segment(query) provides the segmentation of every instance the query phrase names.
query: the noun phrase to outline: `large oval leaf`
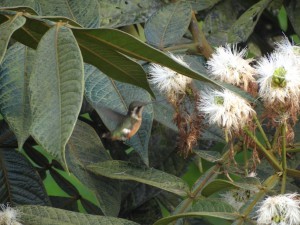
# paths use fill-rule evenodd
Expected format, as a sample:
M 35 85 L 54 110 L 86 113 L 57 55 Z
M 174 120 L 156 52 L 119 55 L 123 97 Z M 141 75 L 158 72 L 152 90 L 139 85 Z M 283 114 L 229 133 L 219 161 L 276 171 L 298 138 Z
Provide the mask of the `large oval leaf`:
M 93 174 L 88 172 L 85 168 L 88 164 L 93 163 L 106 161 L 111 159 L 105 148 L 103 146 L 97 134 L 93 128 L 81 121 L 77 121 L 75 128 L 69 141 L 67 145 L 66 152 L 66 158 L 68 166 L 71 172 L 84 184 L 91 190 L 92 190 L 98 199 L 99 204 L 101 209 L 105 215 L 117 216 L 119 211 L 121 202 L 120 189 L 120 185 L 118 181 L 109 179 L 104 177 L 96 176 Z
M 31 129 L 31 134 L 38 143 L 47 151 L 59 160 L 60 162 L 65 163 L 65 146 L 74 128 L 79 113 L 83 98 L 84 84 L 83 62 L 79 48 L 74 37 L 69 29 L 58 25 L 50 29 L 42 38 L 37 49 L 36 55 L 36 59 L 31 77 L 30 76 L 31 106 L 33 119 Z
M 23 26 L 26 20 L 22 15 L 21 17 L 22 14 L 17 13 L 16 15 L 12 16 L 12 15 L 8 17 L 8 20 L 0 25 L 0 35 L 1 33 L 0 40 L 0 65 L 2 61 L 6 51 L 10 38 L 14 32 L 18 29 Z
M 145 72 L 140 65 L 128 58 L 118 52 L 116 48 L 115 49 L 111 48 L 110 43 L 103 42 L 96 36 L 93 33 L 97 34 L 99 30 L 85 30 L 73 29 L 74 34 L 82 51 L 84 61 L 95 66 L 103 72 L 108 75 L 112 78 L 120 81 L 136 85 L 145 89 L 152 94 L 152 92 L 147 81 Z M 110 39 L 115 39 L 111 35 Z
M 84 0 L 86 1 L 78 0 L 66 0 L 68 1 L 54 0 L 49 1 L 47 0 L 39 0 L 43 16 L 63 16 L 71 19 L 79 23 L 84 27 L 96 28 L 99 27 L 100 20 L 99 7 L 99 3 L 95 0 Z
M 180 40 L 183 36 L 187 30 L 191 20 L 192 10 L 190 3 L 184 2 L 179 1 L 173 4 L 169 4 L 161 8 L 153 14 L 145 24 L 145 36 L 148 43 L 156 47 L 161 49 L 167 46 L 174 44 Z
M 132 164 L 128 162 L 112 160 L 113 161 L 108 161 L 89 165 L 87 168 L 94 173 L 97 174 L 115 179 L 128 180 L 132 180 L 150 185 L 176 194 L 182 196 L 186 196 L 189 191 L 189 186 L 180 178 L 156 169 L 152 168 L 142 167 L 138 165 Z
M 95 66 L 112 78 L 117 79 L 124 82 L 128 79 L 138 79 L 139 83 L 133 80 L 133 84 L 146 89 L 148 92 L 152 93 L 151 89 L 150 89 L 145 77 L 135 68 L 130 64 L 131 70 L 122 67 L 126 65 L 120 65 L 120 56 L 116 54 L 120 52 L 128 56 L 133 58 L 156 63 L 170 68 L 179 73 L 190 77 L 199 80 L 214 84 L 219 87 L 221 85 L 210 79 L 207 75 L 195 72 L 195 71 L 177 62 L 164 53 L 146 44 L 126 33 L 115 29 L 83 29 L 73 28 L 72 30 L 76 38 L 83 53 L 84 61 L 89 63 Z M 130 74 L 130 78 L 126 73 L 124 78 L 118 77 L 111 72 L 115 70 L 110 71 L 108 70 L 109 66 L 102 63 L 110 63 L 114 67 L 119 67 L 123 70 L 130 72 L 134 72 L 134 74 Z M 114 54 L 109 51 L 117 52 Z M 105 67 L 108 68 L 104 71 Z M 135 74 L 139 72 L 139 75 Z M 128 84 L 132 82 L 128 81 Z M 141 76 L 141 78 L 137 77 Z
M 42 182 L 38 174 L 33 168 L 27 159 L 21 154 L 14 149 L 0 149 L 0 203 L 9 203 L 13 205 L 25 204 L 50 205 L 50 201 L 48 197 Z
M 150 102 L 150 97 L 148 93 L 142 89 L 131 85 L 115 81 L 105 75 L 94 67 L 90 65 L 85 65 L 85 95 L 87 99 L 90 103 L 96 110 L 106 126 L 107 126 L 109 130 L 113 130 L 117 124 L 115 124 L 115 120 L 111 116 L 106 113 L 103 113 L 103 107 L 109 108 L 126 116 L 129 104 L 133 101 Z M 139 154 L 147 166 L 149 162 L 148 155 L 148 145 L 151 132 L 152 123 L 153 117 L 153 113 L 152 104 L 148 104 L 145 108 L 143 112 L 143 117 L 142 124 L 137 134 L 132 137 L 127 143 L 134 148 Z
M 1 113 L 7 121 L 15 134 L 17 136 L 19 148 L 21 149 L 25 141 L 29 136 L 29 130 L 31 123 L 31 114 L 29 102 L 28 84 L 29 80 L 29 75 L 31 72 L 31 67 L 33 62 L 34 52 L 33 50 L 19 43 L 15 43 L 14 45 L 9 48 L 2 64 L 0 68 L 0 109 Z
M 110 224 L 117 225 L 138 225 L 137 223 L 123 219 L 116 218 L 112 217 L 108 217 L 92 215 L 80 213 L 73 212 L 65 210 L 42 206 L 20 206 L 15 208 L 20 211 L 21 216 L 21 220 L 24 224 L 37 225 L 93 225 L 106 225 Z

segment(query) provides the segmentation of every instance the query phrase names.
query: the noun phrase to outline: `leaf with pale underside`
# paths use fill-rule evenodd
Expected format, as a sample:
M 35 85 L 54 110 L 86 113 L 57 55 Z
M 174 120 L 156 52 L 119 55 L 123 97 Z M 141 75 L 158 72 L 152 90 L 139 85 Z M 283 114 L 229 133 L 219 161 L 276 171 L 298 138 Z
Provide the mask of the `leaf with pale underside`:
M 39 206 L 27 205 L 29 206 L 19 206 L 15 209 L 19 210 L 22 223 L 30 225 L 138 225 L 137 223 L 127 220 L 119 218 L 111 217 L 100 216 L 87 214 L 68 211 L 67 210 L 59 209 L 51 207 Z
M 48 152 L 65 165 L 65 146 L 71 135 L 78 117 L 83 98 L 84 82 L 83 62 L 79 48 L 76 41 L 69 28 L 63 27 L 58 25 L 51 28 L 42 38 L 38 46 L 36 54 L 36 60 L 34 64 L 33 72 L 30 78 L 30 94 L 32 115 L 33 119 L 31 129 L 31 134 L 38 143 Z
M 15 43 L 14 45 L 9 48 L 2 64 L 0 68 L 0 109 L 1 113 L 10 126 L 17 138 L 18 142 L 19 149 L 21 149 L 26 139 L 30 136 L 29 131 L 31 123 L 31 114 L 29 102 L 28 84 L 29 80 L 29 75 L 31 72 L 32 64 L 34 60 L 34 50 L 31 49 L 19 43 Z
M 40 13 L 40 7 L 39 0 L 1 0 L 0 4 L 1 8 L 5 9 L 9 8 L 11 10 L 19 11 L 23 12 L 27 12 L 31 14 L 38 15 L 36 14 Z
M 186 196 L 189 191 L 188 185 L 180 178 L 175 176 L 153 168 L 143 167 L 138 165 L 123 161 L 112 160 L 110 161 L 102 162 L 94 164 L 91 164 L 86 168 L 90 171 L 96 174 L 108 177 L 115 179 L 126 180 L 132 180 L 150 185 L 171 192 L 180 196 Z
M 20 14 L 15 14 L 14 16 L 12 15 L 8 16 L 8 20 L 0 25 L 0 65 L 2 61 L 6 52 L 9 40 L 10 40 L 10 38 L 14 32 L 25 24 L 26 19 Z
M 169 4 L 162 7 L 153 14 L 147 21 L 145 25 L 145 36 L 148 43 L 160 49 L 170 45 L 174 44 L 180 40 L 186 32 L 190 23 L 192 14 L 192 8 L 190 4 L 186 2 L 179 1 L 173 4 Z
M 98 200 L 101 209 L 105 215 L 117 216 L 119 212 L 121 201 L 120 190 L 120 186 L 119 181 L 110 179 L 105 177 L 97 176 L 92 173 L 88 172 L 85 167 L 91 163 L 101 162 L 112 159 L 102 144 L 97 134 L 93 128 L 87 124 L 83 122 L 78 120 L 76 124 L 75 128 L 69 141 L 66 148 L 66 158 L 68 167 L 73 174 L 95 194 Z
M 42 16 L 63 16 L 71 19 L 82 25 L 84 27 L 94 28 L 98 28 L 100 24 L 101 16 L 99 12 L 100 8 L 99 3 L 95 0 L 84 0 L 86 1 L 78 0 L 71 0 L 73 1 L 68 0 L 64 1 L 58 0 L 38 0 L 41 6 Z

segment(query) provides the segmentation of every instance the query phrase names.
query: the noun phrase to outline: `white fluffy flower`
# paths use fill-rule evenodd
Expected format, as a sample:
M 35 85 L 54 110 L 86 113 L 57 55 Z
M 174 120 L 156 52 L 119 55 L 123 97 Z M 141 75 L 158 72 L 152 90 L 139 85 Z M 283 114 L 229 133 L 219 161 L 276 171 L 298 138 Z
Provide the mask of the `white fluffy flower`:
M 295 61 L 293 57 L 288 57 L 286 54 L 274 53 L 267 57 L 263 57 L 258 63 L 256 68 L 259 76 L 258 82 L 260 86 L 259 95 L 267 105 L 271 105 L 275 102 L 276 103 L 280 103 L 283 105 L 281 106 L 293 104 L 299 105 L 300 85 L 300 67 Z
M 187 84 L 191 83 L 192 79 L 188 77 L 178 73 L 166 67 L 156 64 L 151 64 L 150 69 L 149 67 L 149 72 L 151 75 L 151 79 L 150 77 L 149 82 L 156 86 L 161 92 L 168 93 L 173 92 L 171 93 L 181 92 L 179 93 L 185 92 L 185 91 Z M 189 66 L 183 61 L 182 57 L 173 55 L 174 54 L 170 54 L 171 58 L 178 62 L 179 63 L 187 67 Z
M 207 63 L 209 72 L 213 78 L 222 81 L 241 87 L 242 86 L 247 91 L 249 81 L 250 82 L 254 82 L 255 80 L 253 76 L 255 75 L 255 69 L 248 64 L 253 60 L 249 59 L 244 59 L 245 55 L 246 55 L 247 49 L 243 49 L 239 52 L 236 45 L 230 46 L 232 45 L 227 45 L 224 47 L 218 47 L 215 52 L 212 56 Z
M 206 90 L 201 92 L 200 98 L 200 102 L 198 106 L 199 107 L 199 111 L 204 113 L 210 124 L 216 124 L 220 127 L 225 129 L 229 134 L 236 131 L 237 132 L 242 129 L 255 113 L 255 112 L 247 101 L 236 95 L 228 90 L 219 91 L 211 89 Z
M 8 206 L 8 205 L 6 206 L 2 204 L 1 206 L 0 204 L 1 209 L 0 214 L 0 224 L 3 225 L 23 225 L 17 221 L 19 218 L 19 216 L 18 211 Z
M 260 225 L 299 225 L 300 223 L 300 195 L 296 194 L 291 194 L 279 195 L 266 198 L 262 203 L 260 207 L 257 212 L 257 223 Z
M 300 47 L 298 46 L 293 45 L 288 39 L 288 38 L 284 37 L 280 42 L 276 43 L 276 47 L 275 51 L 279 53 L 280 54 L 286 55 L 288 57 L 294 57 L 296 61 L 297 60 L 300 60 Z

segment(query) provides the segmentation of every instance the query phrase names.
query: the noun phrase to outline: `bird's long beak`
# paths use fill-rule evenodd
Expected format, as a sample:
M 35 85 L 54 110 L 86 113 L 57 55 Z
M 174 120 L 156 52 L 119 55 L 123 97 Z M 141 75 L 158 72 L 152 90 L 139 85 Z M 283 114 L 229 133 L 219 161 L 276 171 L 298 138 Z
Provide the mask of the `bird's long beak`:
M 145 103 L 144 106 L 150 104 L 159 103 L 157 102 L 168 101 L 165 99 L 159 99 L 161 100 L 156 100 L 148 102 Z

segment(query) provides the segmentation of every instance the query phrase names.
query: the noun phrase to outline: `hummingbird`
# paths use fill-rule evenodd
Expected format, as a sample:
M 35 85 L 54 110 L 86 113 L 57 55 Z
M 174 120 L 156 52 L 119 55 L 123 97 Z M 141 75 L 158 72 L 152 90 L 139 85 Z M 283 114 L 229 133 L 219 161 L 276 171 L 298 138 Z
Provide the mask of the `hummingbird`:
M 115 117 L 112 119 L 116 120 L 117 124 L 116 128 L 114 129 L 110 132 L 105 133 L 101 136 L 104 138 L 108 138 L 114 141 L 119 140 L 124 141 L 130 139 L 139 129 L 141 125 L 142 121 L 142 113 L 145 105 L 152 103 L 153 102 L 144 103 L 146 102 L 133 101 L 129 106 L 128 111 L 126 115 L 121 114 L 109 109 L 106 109 L 110 115 L 111 116 Z

